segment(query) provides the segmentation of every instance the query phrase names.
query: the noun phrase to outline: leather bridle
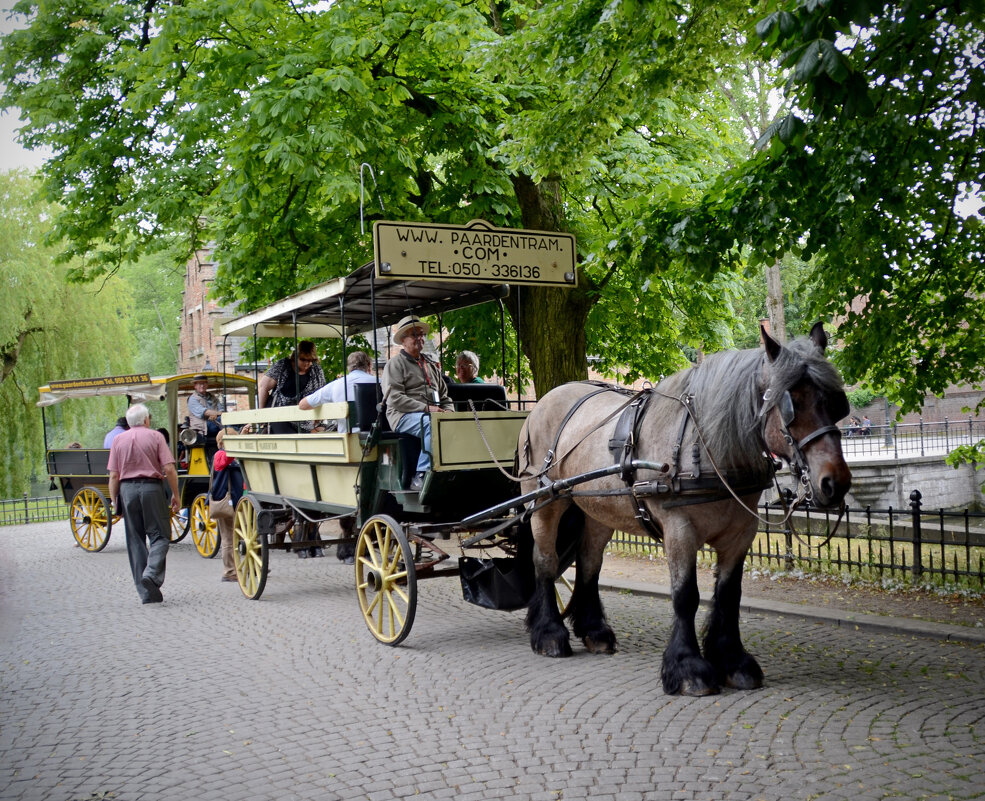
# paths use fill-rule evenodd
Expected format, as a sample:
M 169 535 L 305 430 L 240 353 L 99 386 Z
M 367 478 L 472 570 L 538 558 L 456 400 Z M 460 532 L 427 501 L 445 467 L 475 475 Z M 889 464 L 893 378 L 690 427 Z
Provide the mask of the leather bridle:
M 840 439 L 841 432 L 837 425 L 826 425 L 818 428 L 798 441 L 788 429 L 797 415 L 789 389 L 784 391 L 775 402 L 773 389 L 767 389 L 763 396 L 764 405 L 761 411 L 761 436 L 768 452 L 770 449 L 766 441 L 766 429 L 768 414 L 771 409 L 776 408 L 779 418 L 781 433 L 790 451 L 789 463 L 798 481 L 799 487 L 799 502 L 806 500 L 812 502 L 814 498 L 814 488 L 809 464 L 804 452 L 809 445 L 824 436 L 835 433 Z

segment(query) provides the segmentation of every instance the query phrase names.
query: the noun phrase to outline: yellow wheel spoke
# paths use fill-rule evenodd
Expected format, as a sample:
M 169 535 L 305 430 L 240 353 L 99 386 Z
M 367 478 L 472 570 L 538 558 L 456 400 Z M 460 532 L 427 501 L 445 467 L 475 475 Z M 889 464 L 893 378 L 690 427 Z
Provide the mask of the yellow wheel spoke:
M 401 587 L 394 587 L 389 590 L 390 594 L 395 595 L 401 599 L 405 605 L 409 605 L 410 599 L 408 595 L 404 591 Z
M 367 606 L 366 613 L 368 615 L 372 614 L 373 610 L 379 605 L 382 597 L 382 593 L 376 593 L 373 597 L 371 601 Z

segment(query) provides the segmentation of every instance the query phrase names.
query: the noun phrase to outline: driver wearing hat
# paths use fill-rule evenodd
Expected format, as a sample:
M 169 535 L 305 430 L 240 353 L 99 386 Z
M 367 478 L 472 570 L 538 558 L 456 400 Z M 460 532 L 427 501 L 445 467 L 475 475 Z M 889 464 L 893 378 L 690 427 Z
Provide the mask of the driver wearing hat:
M 393 342 L 401 347 L 400 351 L 386 363 L 382 376 L 382 387 L 387 405 L 387 420 L 394 431 L 414 434 L 422 438 L 422 447 L 410 489 L 420 491 L 425 474 L 430 468 L 431 435 L 430 414 L 453 410 L 453 403 L 448 394 L 447 387 L 438 365 L 426 358 L 422 352 L 429 327 L 414 315 L 407 315 L 397 325 L 393 333 Z
M 221 430 L 220 403 L 217 397 L 212 393 L 208 392 L 208 377 L 203 374 L 195 374 L 192 380 L 194 392 L 188 399 L 189 421 L 191 428 L 205 435 L 214 436 Z

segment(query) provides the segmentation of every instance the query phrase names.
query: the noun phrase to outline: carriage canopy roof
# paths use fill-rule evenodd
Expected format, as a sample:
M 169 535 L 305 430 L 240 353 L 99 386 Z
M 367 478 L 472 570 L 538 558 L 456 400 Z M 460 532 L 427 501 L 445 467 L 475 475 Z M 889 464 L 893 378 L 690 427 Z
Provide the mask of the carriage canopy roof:
M 258 337 L 338 338 L 342 336 L 343 324 L 347 336 L 372 330 L 374 326 L 373 309 L 375 303 L 375 326 L 391 326 L 410 312 L 422 316 L 449 311 L 503 298 L 510 294 L 508 285 L 424 279 L 406 280 L 382 278 L 374 275 L 374 262 L 369 262 L 347 276 L 325 282 L 235 319 L 220 321 L 216 329 L 220 336 L 253 336 L 255 331 Z
M 210 389 L 223 391 L 229 393 L 252 392 L 256 384 L 253 378 L 236 374 L 204 371 L 176 375 L 152 377 L 147 374 L 138 374 L 57 380 L 39 388 L 40 398 L 36 405 L 44 407 L 54 405 L 70 399 L 111 396 L 127 396 L 134 401 L 164 401 L 170 393 L 185 394 L 193 392 L 193 376 L 201 374 L 208 378 Z

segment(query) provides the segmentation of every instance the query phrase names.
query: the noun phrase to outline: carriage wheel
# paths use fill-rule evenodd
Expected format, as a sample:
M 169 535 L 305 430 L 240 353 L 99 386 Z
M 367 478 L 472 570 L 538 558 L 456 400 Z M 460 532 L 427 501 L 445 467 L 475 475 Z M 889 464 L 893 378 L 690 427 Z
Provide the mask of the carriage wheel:
M 92 487 L 83 487 L 75 493 L 70 505 L 70 522 L 74 536 L 80 547 L 91 552 L 101 551 L 109 541 L 113 519 L 109 512 L 109 505 L 102 491 Z
M 267 535 L 258 531 L 256 510 L 250 498 L 243 496 L 236 507 L 233 530 L 233 557 L 239 585 L 245 596 L 250 599 L 258 600 L 264 589 L 267 576 L 269 555 Z
M 417 599 L 415 566 L 409 541 L 398 523 L 388 516 L 379 515 L 370 519 L 362 528 L 356 541 L 355 570 L 357 597 L 366 623 L 374 637 L 382 643 L 395 646 L 404 640 L 409 633 L 414 621 Z
M 190 523 L 193 541 L 200 555 L 204 558 L 211 559 L 219 552 L 220 542 L 217 523 L 210 516 L 209 512 L 208 495 L 203 493 L 194 498 L 190 512 Z
M 180 542 L 187 534 L 190 528 L 190 515 L 183 517 L 180 515 L 181 510 L 175 511 L 170 508 L 170 517 L 171 535 L 170 542 L 173 544 Z

